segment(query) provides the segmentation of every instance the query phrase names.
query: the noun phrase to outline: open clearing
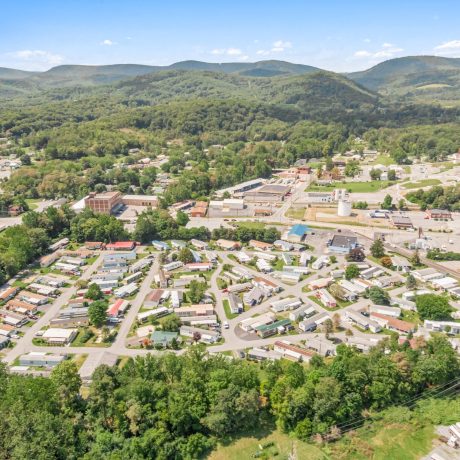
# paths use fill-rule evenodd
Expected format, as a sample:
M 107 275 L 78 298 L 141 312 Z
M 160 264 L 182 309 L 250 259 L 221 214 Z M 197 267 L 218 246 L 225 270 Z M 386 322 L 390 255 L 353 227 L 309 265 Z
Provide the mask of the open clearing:
M 329 186 L 324 186 L 312 185 L 307 188 L 306 191 L 331 191 L 335 189 L 341 189 L 345 188 L 351 193 L 372 193 L 386 188 L 396 183 L 393 181 L 387 181 L 383 180 L 381 181 L 359 182 L 338 182 L 333 184 Z

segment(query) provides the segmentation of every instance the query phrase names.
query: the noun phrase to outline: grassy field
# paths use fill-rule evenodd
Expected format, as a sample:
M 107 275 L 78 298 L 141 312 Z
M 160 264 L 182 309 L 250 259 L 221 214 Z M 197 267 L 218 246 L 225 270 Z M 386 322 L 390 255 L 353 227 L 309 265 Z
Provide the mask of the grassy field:
M 304 218 L 305 212 L 305 208 L 297 208 L 290 207 L 285 214 L 286 217 L 300 220 Z
M 326 455 L 317 447 L 289 437 L 277 430 L 271 432 L 267 432 L 260 430 L 226 445 L 219 446 L 217 450 L 211 453 L 207 458 L 209 460 L 244 460 L 253 458 L 256 453 L 260 452 L 264 453 L 257 458 L 268 460 L 274 459 L 286 460 L 293 449 L 297 454 L 297 459 L 320 460 L 331 458 Z M 273 445 L 262 449 L 259 447 L 273 443 Z
M 395 162 L 389 155 L 379 154 L 381 155 L 377 155 L 375 159 L 372 162 L 368 163 L 374 165 L 378 164 L 386 166 L 388 166 L 396 163 Z
M 334 183 L 330 186 L 324 186 L 312 185 L 307 188 L 306 191 L 331 191 L 338 188 L 343 188 L 347 189 L 351 193 L 372 193 L 386 188 L 394 184 L 396 182 L 381 180 L 383 181 L 359 182 L 338 182 Z
M 226 319 L 232 319 L 238 316 L 238 314 L 234 314 L 230 312 L 230 308 L 229 301 L 226 299 L 223 300 L 223 305 L 226 317 L 228 318 Z
M 402 184 L 403 189 L 415 189 L 430 186 L 438 185 L 442 182 L 438 179 L 423 179 L 416 182 L 410 182 Z

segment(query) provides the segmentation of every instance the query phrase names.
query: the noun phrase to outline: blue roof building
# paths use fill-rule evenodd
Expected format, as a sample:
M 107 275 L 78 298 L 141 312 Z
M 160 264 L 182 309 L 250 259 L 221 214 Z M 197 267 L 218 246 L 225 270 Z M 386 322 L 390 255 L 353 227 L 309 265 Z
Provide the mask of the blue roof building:
M 154 248 L 161 251 L 164 250 L 169 250 L 170 248 L 170 246 L 166 243 L 161 241 L 155 240 L 154 240 L 151 242 Z
M 294 242 L 301 242 L 304 238 L 306 234 L 310 231 L 310 229 L 307 225 L 301 224 L 296 224 L 291 227 L 291 228 L 288 233 L 288 240 Z

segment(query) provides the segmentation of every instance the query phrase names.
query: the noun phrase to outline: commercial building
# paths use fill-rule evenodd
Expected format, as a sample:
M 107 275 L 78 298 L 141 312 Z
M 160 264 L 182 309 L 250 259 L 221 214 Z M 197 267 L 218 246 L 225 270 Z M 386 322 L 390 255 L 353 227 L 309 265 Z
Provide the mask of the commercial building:
M 282 202 L 290 191 L 291 187 L 286 185 L 274 184 L 266 184 L 254 190 L 244 192 L 244 200 L 251 202 Z
M 427 210 L 427 217 L 432 219 L 451 220 L 452 220 L 452 216 L 450 211 L 449 210 L 435 209 L 430 209 L 432 210 Z
M 328 247 L 329 251 L 336 253 L 343 254 L 348 254 L 351 250 L 356 248 L 359 246 L 357 237 L 344 235 L 334 235 L 331 241 L 329 242 Z
M 264 184 L 264 180 L 259 178 L 241 183 L 234 186 L 219 190 L 216 193 L 217 196 L 223 196 L 227 191 L 231 196 L 238 195 L 261 186 Z
M 411 219 L 407 216 L 392 214 L 390 217 L 390 221 L 393 226 L 399 229 L 409 229 L 413 228 L 413 225 Z
M 291 228 L 288 233 L 288 241 L 293 242 L 299 243 L 302 242 L 309 231 L 310 230 L 308 226 L 303 224 L 296 224 L 291 227 Z
M 84 205 L 92 210 L 97 213 L 110 214 L 122 205 L 122 196 L 120 192 L 116 191 L 108 192 L 99 193 L 91 192 L 84 200 Z
M 149 207 L 156 208 L 158 205 L 158 197 L 154 195 L 131 195 L 129 194 L 122 197 L 122 203 L 125 205 Z

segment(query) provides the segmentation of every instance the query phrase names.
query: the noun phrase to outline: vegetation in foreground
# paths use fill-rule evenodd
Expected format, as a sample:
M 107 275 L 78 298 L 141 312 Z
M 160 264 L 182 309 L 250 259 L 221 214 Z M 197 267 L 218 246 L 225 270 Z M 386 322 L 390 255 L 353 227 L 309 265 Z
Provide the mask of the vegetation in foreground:
M 170 355 L 139 357 L 128 360 L 122 368 L 102 366 L 96 370 L 85 400 L 81 396 L 81 383 L 75 363 L 68 361 L 57 367 L 50 378 L 10 375 L 2 368 L 0 375 L 0 458 L 27 460 L 42 458 L 71 459 L 195 459 L 205 456 L 220 444 L 228 444 L 254 429 L 266 430 L 267 419 L 281 430 L 303 442 L 318 442 L 322 449 L 339 449 L 341 444 L 322 445 L 326 441 L 340 438 L 341 433 L 379 419 L 382 410 L 416 401 L 426 396 L 436 396 L 438 388 L 449 390 L 460 374 L 458 356 L 444 337 L 436 337 L 425 343 L 419 342 L 417 351 L 398 344 L 397 339 L 393 337 L 365 355 L 345 346 L 339 346 L 337 357 L 327 361 L 316 355 L 308 366 L 286 361 L 260 365 L 241 360 L 229 360 L 220 355 L 208 356 L 198 345 L 182 356 Z

